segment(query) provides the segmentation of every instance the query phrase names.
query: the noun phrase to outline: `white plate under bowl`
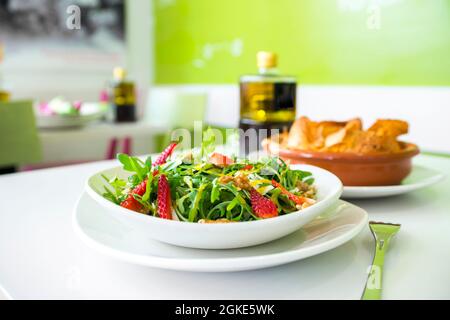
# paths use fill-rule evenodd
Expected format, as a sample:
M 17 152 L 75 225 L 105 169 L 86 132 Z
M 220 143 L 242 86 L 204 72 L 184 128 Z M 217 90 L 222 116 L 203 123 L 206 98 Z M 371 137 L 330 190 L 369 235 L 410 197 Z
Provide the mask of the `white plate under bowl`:
M 294 232 L 326 210 L 338 200 L 342 192 L 342 183 L 335 175 L 323 169 L 307 165 L 292 165 L 291 168 L 309 171 L 313 174 L 317 191 L 317 203 L 303 210 L 273 218 L 254 221 L 223 224 L 201 224 L 162 219 L 155 217 L 141 214 L 124 208 L 111 202 L 103 197 L 105 181 L 101 176 L 127 178 L 130 174 L 119 167 L 109 169 L 98 173 L 90 177 L 86 184 L 86 191 L 98 204 L 104 207 L 106 212 L 110 217 L 121 221 L 125 224 L 148 235 L 154 239 L 171 244 L 186 247 L 208 249 L 225 249 L 238 248 L 256 245 L 275 240 Z
M 326 211 L 299 230 L 283 238 L 262 245 L 239 249 L 217 250 L 209 250 L 186 248 L 166 244 L 152 239 L 149 235 L 130 228 L 121 222 L 108 216 L 108 209 L 100 205 L 87 195 L 83 194 L 76 206 L 73 217 L 73 226 L 76 233 L 87 246 L 103 254 L 126 262 L 145 266 L 184 271 L 209 272 L 224 272 L 260 269 L 284 264 L 310 257 L 335 248 L 352 239 L 367 225 L 368 215 L 363 209 L 344 201 L 339 200 Z
M 407 193 L 413 191 L 430 186 L 442 180 L 445 176 L 444 174 L 429 168 L 424 167 L 422 166 L 414 165 L 411 173 L 400 185 L 386 186 L 345 186 L 342 194 L 342 198 L 349 199 L 354 199 L 373 198 L 391 196 Z

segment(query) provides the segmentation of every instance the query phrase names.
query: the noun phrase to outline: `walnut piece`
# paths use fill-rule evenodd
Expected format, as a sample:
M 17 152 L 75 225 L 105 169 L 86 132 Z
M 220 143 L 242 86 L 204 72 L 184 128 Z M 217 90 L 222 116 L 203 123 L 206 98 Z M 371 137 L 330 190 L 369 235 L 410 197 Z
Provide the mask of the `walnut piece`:
M 246 190 L 250 190 L 253 188 L 246 174 L 240 171 L 239 170 L 234 177 L 232 176 L 226 175 L 219 178 L 219 183 L 226 184 L 230 182 L 233 182 L 236 187 L 240 189 Z
M 221 219 L 214 220 L 206 219 L 201 219 L 197 222 L 203 224 L 209 224 L 226 223 L 232 223 L 236 221 L 231 221 L 227 219 L 223 218 Z

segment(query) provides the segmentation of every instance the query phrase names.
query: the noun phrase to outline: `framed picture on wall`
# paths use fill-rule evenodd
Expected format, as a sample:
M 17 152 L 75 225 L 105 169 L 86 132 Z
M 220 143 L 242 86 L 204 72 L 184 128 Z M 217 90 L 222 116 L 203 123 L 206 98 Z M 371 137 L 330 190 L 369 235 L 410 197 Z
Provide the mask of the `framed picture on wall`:
M 4 82 L 10 89 L 14 98 L 48 99 L 56 95 L 63 95 L 69 99 L 95 99 L 107 80 L 111 77 L 112 67 L 125 63 L 125 7 L 124 0 L 0 0 L 0 45 L 5 53 L 2 68 Z

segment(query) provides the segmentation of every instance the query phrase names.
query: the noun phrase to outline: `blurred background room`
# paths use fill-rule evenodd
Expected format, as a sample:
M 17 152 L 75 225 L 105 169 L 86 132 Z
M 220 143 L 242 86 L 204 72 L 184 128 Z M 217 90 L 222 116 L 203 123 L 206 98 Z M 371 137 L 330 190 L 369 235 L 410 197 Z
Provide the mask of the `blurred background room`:
M 297 82 L 296 113 L 317 120 L 345 120 L 357 116 L 370 123 L 379 118 L 399 118 L 409 122 L 410 130 L 407 140 L 416 142 L 424 152 L 445 155 L 450 155 L 450 127 L 447 122 L 450 117 L 450 0 L 132 0 L 0 0 L 0 171 L 4 173 L 114 158 L 116 152 L 146 154 L 160 151 L 173 129 L 180 127 L 193 129 L 195 120 L 217 128 L 237 128 L 240 120 L 239 76 L 257 72 L 256 53 L 262 50 L 277 53 L 280 72 L 295 77 Z

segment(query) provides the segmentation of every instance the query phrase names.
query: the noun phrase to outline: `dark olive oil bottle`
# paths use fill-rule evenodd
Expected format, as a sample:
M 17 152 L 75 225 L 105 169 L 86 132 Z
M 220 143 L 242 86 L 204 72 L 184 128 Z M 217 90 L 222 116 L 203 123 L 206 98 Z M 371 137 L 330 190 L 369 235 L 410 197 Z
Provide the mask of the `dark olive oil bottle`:
M 136 121 L 136 105 L 135 86 L 133 82 L 126 79 L 126 73 L 125 69 L 118 67 L 114 69 L 114 78 L 111 85 L 111 105 L 113 109 L 114 117 L 115 122 L 131 122 Z
M 8 91 L 4 90 L 3 91 L 0 87 L 0 102 L 8 102 L 10 97 L 10 95 Z
M 254 75 L 243 75 L 240 79 L 240 117 L 239 128 L 243 130 L 246 134 L 241 134 L 240 145 L 241 143 L 241 153 L 246 156 L 251 152 L 261 150 L 261 140 L 271 135 L 289 129 L 295 119 L 296 93 L 296 79 L 291 76 L 284 76 L 279 74 L 277 68 L 277 56 L 271 52 L 258 52 L 257 57 L 257 65 L 259 69 L 259 73 Z M 253 132 L 256 132 L 256 141 L 248 141 L 255 136 L 248 133 L 252 131 L 248 129 L 254 129 Z

